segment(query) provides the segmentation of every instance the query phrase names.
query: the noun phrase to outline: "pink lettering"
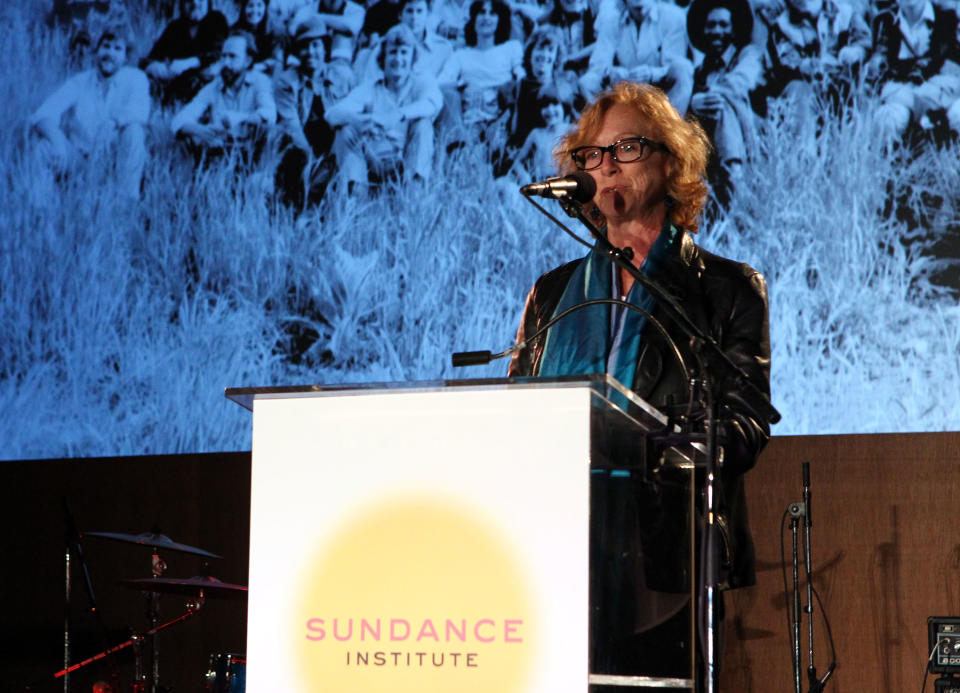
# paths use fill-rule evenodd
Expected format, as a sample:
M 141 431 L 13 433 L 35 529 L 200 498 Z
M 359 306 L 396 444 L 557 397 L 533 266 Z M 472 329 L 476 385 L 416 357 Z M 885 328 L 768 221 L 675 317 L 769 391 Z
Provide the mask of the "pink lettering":
M 391 619 L 390 624 L 390 641 L 402 641 L 408 639 L 411 630 L 409 622 L 404 619 Z M 397 630 L 397 626 L 403 626 L 404 631 L 402 635 L 398 635 Z
M 352 638 L 353 622 L 352 618 L 347 621 L 348 625 L 348 629 L 346 635 L 340 635 L 338 627 L 339 623 L 338 619 L 333 619 L 333 625 L 334 637 L 339 641 L 347 641 Z
M 482 619 L 477 621 L 474 627 L 474 635 L 477 640 L 483 642 L 492 642 L 495 640 L 495 636 L 484 637 L 481 633 L 481 625 L 488 625 L 495 628 L 495 622 L 490 619 Z
M 439 642 L 439 638 L 431 619 L 425 619 L 416 640 L 419 641 L 424 638 L 429 637 Z
M 332 626 L 328 626 L 328 621 L 322 618 L 306 618 L 304 638 L 313 642 L 326 641 L 331 634 L 336 641 L 347 642 L 355 639 L 378 642 L 388 639 L 393 642 L 432 640 L 436 643 L 445 642 L 458 642 L 465 643 L 471 640 L 483 643 L 495 643 L 501 636 L 504 643 L 525 643 L 523 629 L 524 619 L 498 619 L 484 618 L 473 621 L 469 619 L 443 619 L 442 634 L 438 629 L 438 624 L 433 618 L 410 620 L 403 618 L 388 619 L 374 618 L 332 618 Z M 356 633 L 353 627 L 357 621 Z
M 360 632 L 360 640 L 366 640 L 366 634 L 369 632 L 373 640 L 378 641 L 380 640 L 381 623 L 380 619 L 376 619 L 375 622 L 376 628 L 374 628 L 366 618 L 361 619 Z
M 451 633 L 457 636 L 461 642 L 466 642 L 467 632 L 466 619 L 462 619 L 460 623 L 460 629 L 458 630 L 455 622 L 450 619 L 446 619 L 446 641 L 451 642 Z
M 506 619 L 504 622 L 504 642 L 523 642 L 523 637 L 513 637 L 516 633 L 519 626 L 522 625 L 523 621 L 519 619 Z
M 308 632 L 306 636 L 307 639 L 313 641 L 320 641 L 324 639 L 326 634 L 324 628 L 324 620 L 322 619 L 312 618 L 307 621 L 306 625 Z

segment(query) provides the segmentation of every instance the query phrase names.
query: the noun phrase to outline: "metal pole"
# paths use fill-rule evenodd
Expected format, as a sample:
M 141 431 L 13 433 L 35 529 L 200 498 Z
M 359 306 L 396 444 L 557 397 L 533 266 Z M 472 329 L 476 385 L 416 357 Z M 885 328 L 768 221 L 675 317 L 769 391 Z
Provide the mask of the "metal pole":
M 64 621 L 64 669 L 69 669 L 71 656 L 70 641 L 70 612 L 71 590 L 71 553 L 69 540 L 67 541 L 65 549 L 65 598 Z M 70 683 L 69 674 L 64 676 L 64 693 L 69 693 L 70 687 Z
M 792 649 L 792 654 L 794 673 L 794 693 L 802 693 L 801 682 L 801 657 L 800 653 L 801 633 L 801 612 L 799 582 L 799 551 L 798 547 L 799 529 L 799 519 L 803 513 L 802 504 L 794 503 L 789 506 L 789 511 L 791 515 L 792 550 L 793 564 L 792 568 L 793 584 L 793 597 L 792 612 L 793 616 Z
M 803 528 L 805 576 L 806 580 L 806 612 L 808 619 L 808 650 L 809 664 L 807 670 L 811 693 L 820 689 L 820 683 L 817 677 L 814 655 L 813 597 L 812 578 L 812 565 L 811 532 L 812 523 L 810 481 L 810 465 L 809 461 L 803 461 L 802 466 L 804 516 Z

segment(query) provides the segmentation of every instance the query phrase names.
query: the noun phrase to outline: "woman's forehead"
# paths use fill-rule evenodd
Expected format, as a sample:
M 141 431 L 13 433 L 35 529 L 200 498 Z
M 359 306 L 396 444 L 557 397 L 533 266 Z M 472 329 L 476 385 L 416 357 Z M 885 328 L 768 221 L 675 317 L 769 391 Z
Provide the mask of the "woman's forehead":
M 603 138 L 613 140 L 626 136 L 641 135 L 650 136 L 651 130 L 650 123 L 639 111 L 636 107 L 629 104 L 615 103 L 602 116 L 593 131 L 583 133 L 586 138 L 591 139 Z

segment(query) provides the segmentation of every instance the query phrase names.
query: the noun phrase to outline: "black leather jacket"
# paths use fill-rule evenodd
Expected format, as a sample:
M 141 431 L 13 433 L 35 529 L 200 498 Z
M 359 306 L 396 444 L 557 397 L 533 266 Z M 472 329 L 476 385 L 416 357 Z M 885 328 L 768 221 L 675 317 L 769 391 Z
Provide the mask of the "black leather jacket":
M 769 333 L 766 285 L 762 275 L 747 265 L 718 257 L 698 247 L 686 232 L 655 279 L 702 330 L 712 337 L 727 355 L 762 392 L 769 394 Z M 721 381 L 714 384 L 721 406 L 720 441 L 723 447 L 722 493 L 717 503 L 724 542 L 722 579 L 728 588 L 744 586 L 755 583 L 753 542 L 748 527 L 742 475 L 754 465 L 769 436 L 769 424 L 753 408 L 742 386 Z M 641 397 L 670 416 L 686 410 L 689 389 L 685 378 L 664 337 L 647 323 L 633 389 Z M 517 337 L 518 341 L 534 334 L 552 316 L 562 294 L 580 260 L 566 264 L 541 276 L 529 293 Z M 512 376 L 537 375 L 545 339 L 541 338 L 514 355 L 508 374 Z M 688 338 L 657 309 L 653 312 L 676 343 L 689 368 L 695 363 Z M 670 588 L 662 583 L 647 566 L 647 583 L 656 589 Z M 670 543 L 669 533 L 660 535 L 658 543 Z M 641 513 L 646 501 L 637 501 Z

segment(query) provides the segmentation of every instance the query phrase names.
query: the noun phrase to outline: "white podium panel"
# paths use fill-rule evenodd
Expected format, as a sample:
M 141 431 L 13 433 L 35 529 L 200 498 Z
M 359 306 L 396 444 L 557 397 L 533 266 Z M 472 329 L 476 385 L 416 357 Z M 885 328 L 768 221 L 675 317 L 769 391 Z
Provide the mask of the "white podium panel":
M 584 691 L 588 680 L 588 566 L 591 388 L 572 382 L 566 386 L 365 390 L 340 392 L 258 394 L 254 400 L 248 635 L 246 693 L 304 692 L 357 693 L 539 692 Z

